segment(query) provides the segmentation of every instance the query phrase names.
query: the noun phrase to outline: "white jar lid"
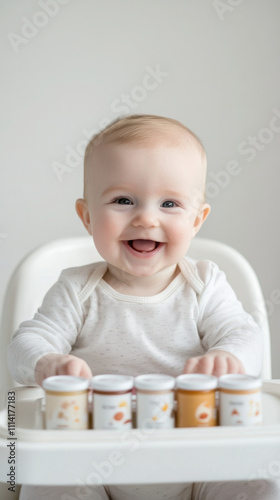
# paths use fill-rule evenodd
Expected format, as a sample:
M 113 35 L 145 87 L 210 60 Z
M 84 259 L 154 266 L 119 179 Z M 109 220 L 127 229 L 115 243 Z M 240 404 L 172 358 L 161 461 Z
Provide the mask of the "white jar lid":
M 192 391 L 214 390 L 218 385 L 218 378 L 211 375 L 201 374 L 182 374 L 176 378 L 176 384 L 178 388 Z
M 132 389 L 134 384 L 134 379 L 130 376 L 121 375 L 117 374 L 105 374 L 99 375 L 93 377 L 90 382 L 90 387 L 94 390 L 102 391 L 106 392 L 123 391 L 127 391 Z
M 219 377 L 219 387 L 232 390 L 245 390 L 256 389 L 261 387 L 262 383 L 261 379 L 253 376 L 240 374 L 227 374 Z
M 89 380 L 85 378 L 72 376 L 52 376 L 45 379 L 42 384 L 44 389 L 47 390 L 61 392 L 71 392 L 80 391 L 88 389 L 89 385 Z
M 135 386 L 137 389 L 148 390 L 172 390 L 175 385 L 175 379 L 174 377 L 162 374 L 146 374 L 144 375 L 140 375 L 135 378 Z

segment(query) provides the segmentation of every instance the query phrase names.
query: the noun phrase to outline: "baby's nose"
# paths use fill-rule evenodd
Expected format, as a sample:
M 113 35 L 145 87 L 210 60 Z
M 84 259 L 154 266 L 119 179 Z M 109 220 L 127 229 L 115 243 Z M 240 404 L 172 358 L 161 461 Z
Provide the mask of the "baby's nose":
M 135 215 L 133 219 L 132 224 L 134 227 L 143 227 L 147 228 L 150 227 L 158 227 L 159 225 L 159 220 L 158 215 L 155 210 L 147 208 L 146 209 L 142 209 L 138 211 Z

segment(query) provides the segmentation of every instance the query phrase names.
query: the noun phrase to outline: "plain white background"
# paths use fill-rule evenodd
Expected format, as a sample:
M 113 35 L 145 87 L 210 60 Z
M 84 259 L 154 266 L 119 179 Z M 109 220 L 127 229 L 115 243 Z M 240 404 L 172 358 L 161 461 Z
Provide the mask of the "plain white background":
M 279 265 L 280 247 L 279 228 L 280 80 L 280 39 L 279 30 L 280 0 L 195 0 L 14 0 L 10 2 L 1 0 L 2 91 L 0 257 L 1 261 L 0 304 L 10 276 L 21 258 L 37 246 L 54 239 L 86 234 L 73 208 L 75 199 L 82 195 L 82 157 L 84 146 L 90 135 L 123 113 L 150 113 L 170 116 L 183 122 L 200 137 L 207 151 L 209 163 L 207 193 L 213 210 L 199 235 L 225 242 L 240 251 L 251 263 L 258 275 L 266 302 L 271 330 L 273 370 L 273 378 L 280 378 L 280 277 Z

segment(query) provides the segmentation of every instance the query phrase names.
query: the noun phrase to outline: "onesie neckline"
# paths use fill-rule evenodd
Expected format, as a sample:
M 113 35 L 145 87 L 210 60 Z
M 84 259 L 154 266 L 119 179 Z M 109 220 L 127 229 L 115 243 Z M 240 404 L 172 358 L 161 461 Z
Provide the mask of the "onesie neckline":
M 178 264 L 181 271 L 167 287 L 161 292 L 155 295 L 146 297 L 140 296 L 133 296 L 122 294 L 118 292 L 105 282 L 103 278 L 107 270 L 107 264 L 105 261 L 99 262 L 93 265 L 93 269 L 88 279 L 77 295 L 81 305 L 89 298 L 97 286 L 100 286 L 107 295 L 121 301 L 144 303 L 155 303 L 163 301 L 167 298 L 185 281 L 191 286 L 199 296 L 204 290 L 204 284 L 198 274 L 194 261 L 185 257 Z
M 157 303 L 162 301 L 166 299 L 173 294 L 176 289 L 180 287 L 185 280 L 185 279 L 181 271 L 163 291 L 151 296 L 141 296 L 124 294 L 117 291 L 110 286 L 103 278 L 99 281 L 98 285 L 107 295 L 120 301 L 130 302 L 135 303 Z

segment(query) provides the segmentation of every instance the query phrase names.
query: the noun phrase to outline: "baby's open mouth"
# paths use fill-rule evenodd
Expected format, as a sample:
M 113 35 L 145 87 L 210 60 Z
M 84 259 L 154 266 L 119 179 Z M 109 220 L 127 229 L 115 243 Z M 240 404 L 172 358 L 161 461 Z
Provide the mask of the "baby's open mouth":
M 139 239 L 135 239 L 137 240 L 129 240 L 128 243 L 130 247 L 139 252 L 151 252 L 157 248 L 159 244 L 159 242 L 151 240 Z

